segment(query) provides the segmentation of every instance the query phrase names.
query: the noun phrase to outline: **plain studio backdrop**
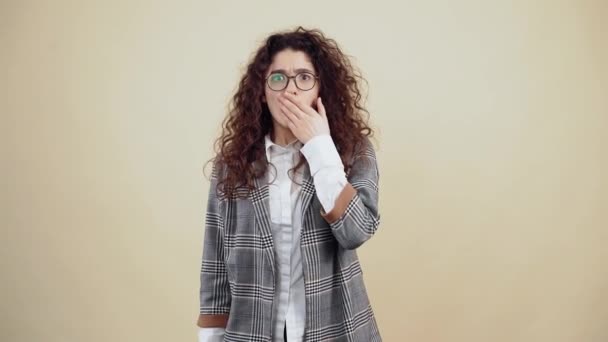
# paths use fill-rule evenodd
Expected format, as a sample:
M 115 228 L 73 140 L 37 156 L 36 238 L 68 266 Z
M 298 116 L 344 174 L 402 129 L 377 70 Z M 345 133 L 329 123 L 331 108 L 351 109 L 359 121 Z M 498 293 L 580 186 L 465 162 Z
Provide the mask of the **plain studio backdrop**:
M 206 199 L 209 183 L 201 168 L 209 158 L 230 98 L 251 54 L 270 32 L 300 26 L 319 28 L 339 43 L 368 80 L 368 103 L 372 126 L 377 130 L 381 224 L 377 234 L 358 250 L 366 283 L 384 341 L 463 342 L 511 341 L 608 342 L 608 38 L 608 2 L 601 0 L 477 1 L 419 0 L 398 2 L 160 1 L 3 1 L 0 5 L 0 76 L 2 264 L 0 341 L 14 342 L 45 341 L 195 341 L 197 328 L 199 279 Z

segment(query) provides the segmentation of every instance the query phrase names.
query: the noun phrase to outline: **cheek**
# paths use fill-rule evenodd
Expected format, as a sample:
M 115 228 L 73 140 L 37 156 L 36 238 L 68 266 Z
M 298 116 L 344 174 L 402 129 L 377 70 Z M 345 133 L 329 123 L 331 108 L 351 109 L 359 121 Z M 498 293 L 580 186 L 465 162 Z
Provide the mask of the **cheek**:
M 269 98 L 269 102 L 273 109 L 278 110 L 276 111 L 280 110 L 281 103 L 280 102 L 276 96 L 272 96 Z
M 317 106 L 316 106 L 319 95 L 318 87 L 317 89 L 315 86 L 315 92 L 310 94 L 309 103 L 312 107 L 316 109 Z
M 318 96 L 311 96 L 311 97 L 307 99 L 307 102 L 311 107 L 316 109 L 317 97 Z
M 284 115 L 281 111 L 281 104 L 276 96 L 277 95 L 270 95 L 267 99 L 267 103 L 271 113 L 274 117 L 278 119 Z

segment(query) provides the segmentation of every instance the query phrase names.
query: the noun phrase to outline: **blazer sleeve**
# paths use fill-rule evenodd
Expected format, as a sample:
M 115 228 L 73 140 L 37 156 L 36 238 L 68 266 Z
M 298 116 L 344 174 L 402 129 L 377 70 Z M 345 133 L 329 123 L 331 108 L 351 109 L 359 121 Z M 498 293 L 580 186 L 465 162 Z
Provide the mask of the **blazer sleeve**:
M 216 188 L 218 180 L 218 168 L 214 162 L 210 185 L 205 220 L 205 226 L 201 267 L 200 276 L 200 309 L 197 324 L 200 328 L 217 327 L 221 327 L 225 328 L 227 324 L 231 305 L 231 295 L 224 258 L 224 220 L 221 209 L 222 204 L 216 193 Z
M 369 138 L 365 137 L 362 150 L 354 159 L 352 167 L 347 176 L 347 183 L 336 198 L 333 208 L 328 212 L 321 208 L 321 216 L 329 223 L 333 233 L 340 245 L 346 249 L 356 249 L 375 234 L 380 224 L 380 217 L 378 204 L 379 194 L 379 171 L 375 152 Z

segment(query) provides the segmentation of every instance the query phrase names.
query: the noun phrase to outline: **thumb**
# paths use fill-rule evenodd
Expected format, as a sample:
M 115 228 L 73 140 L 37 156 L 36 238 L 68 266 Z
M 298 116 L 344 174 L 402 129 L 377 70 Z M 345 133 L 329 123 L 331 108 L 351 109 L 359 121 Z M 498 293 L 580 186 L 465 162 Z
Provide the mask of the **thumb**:
M 321 97 L 318 97 L 317 102 L 318 111 L 321 116 L 326 117 L 326 111 L 321 99 Z

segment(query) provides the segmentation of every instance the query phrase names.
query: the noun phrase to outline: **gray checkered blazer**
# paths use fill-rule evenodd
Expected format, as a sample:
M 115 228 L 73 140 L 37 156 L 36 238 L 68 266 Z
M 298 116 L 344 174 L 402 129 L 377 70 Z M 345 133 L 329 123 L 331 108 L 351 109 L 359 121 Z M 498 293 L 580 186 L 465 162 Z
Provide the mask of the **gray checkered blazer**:
M 301 243 L 306 302 L 306 324 L 304 341 L 371 342 L 382 341 L 375 317 L 367 293 L 356 249 L 373 236 L 380 223 L 378 204 L 378 181 L 379 175 L 375 151 L 367 137 L 366 144 L 354 161 L 352 169 L 346 175 L 348 182 L 339 195 L 332 210 L 326 213 L 318 200 L 308 165 L 305 164 L 302 190 L 302 222 Z M 212 174 L 206 214 L 200 281 L 200 312 L 197 323 L 198 327 L 225 327 L 225 342 L 261 342 L 272 341 L 273 304 L 275 281 L 275 265 L 269 207 L 269 189 L 264 177 L 255 180 L 255 189 L 250 192 L 243 188 L 247 198 L 225 198 L 215 192 L 219 170 L 214 164 Z

